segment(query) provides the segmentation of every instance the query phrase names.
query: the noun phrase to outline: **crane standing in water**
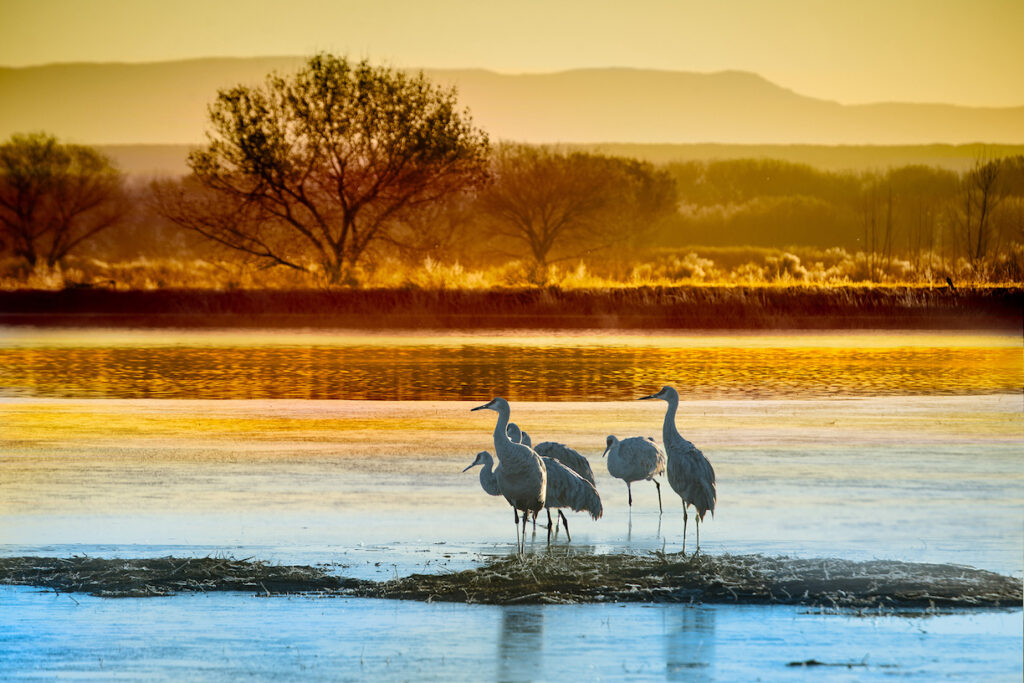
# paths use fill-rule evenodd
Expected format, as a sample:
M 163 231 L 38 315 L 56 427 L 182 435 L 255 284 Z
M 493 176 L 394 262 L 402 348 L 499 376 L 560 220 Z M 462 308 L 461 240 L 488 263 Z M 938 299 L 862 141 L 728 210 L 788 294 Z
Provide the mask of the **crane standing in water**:
M 513 507 L 517 534 L 517 549 L 521 552 L 525 550 L 525 530 L 527 515 L 530 511 L 538 511 L 545 507 L 547 479 L 546 469 L 543 460 L 530 448 L 520 443 L 514 443 L 509 437 L 506 430 L 509 422 L 510 410 L 508 402 L 500 397 L 496 397 L 488 403 L 470 410 L 474 411 L 484 409 L 493 410 L 499 414 L 493 434 L 494 446 L 500 464 L 494 471 L 495 479 L 501 493 Z M 519 510 L 524 512 L 522 523 L 522 541 L 519 540 Z
M 568 522 L 560 508 L 569 507 L 576 511 L 588 511 L 595 520 L 602 516 L 603 508 L 599 495 L 591 484 L 569 468 L 553 458 L 543 457 L 547 476 L 545 507 L 548 512 L 548 536 L 550 540 L 552 529 L 551 507 L 556 509 L 564 524 L 568 540 L 571 541 Z M 501 496 L 493 468 L 493 457 L 488 451 L 480 451 L 472 463 L 463 470 L 463 473 L 478 465 L 482 466 L 479 477 L 482 489 L 491 496 Z
M 608 471 L 614 477 L 624 480 L 627 485 L 628 503 L 632 507 L 631 482 L 649 479 L 656 485 L 659 503 L 659 513 L 663 512 L 660 490 L 660 483 L 654 477 L 664 475 L 666 470 L 666 455 L 664 449 L 650 437 L 631 437 L 620 441 L 615 435 L 608 435 L 606 441 L 606 448 L 602 458 L 606 453 Z
M 671 486 L 682 499 L 684 516 L 683 554 L 685 550 L 688 505 L 693 505 L 697 513 L 697 553 L 699 553 L 699 532 L 700 522 L 709 510 L 713 515 L 717 496 L 714 470 L 710 463 L 696 446 L 681 436 L 676 428 L 675 419 L 679 401 L 678 393 L 672 386 L 665 386 L 658 392 L 638 400 L 661 399 L 668 403 L 663 425 L 663 442 L 667 455 L 667 477 Z
M 545 442 L 537 445 L 535 451 L 543 460 L 547 476 L 545 506 L 548 516 L 548 536 L 549 540 L 553 529 L 557 529 L 558 521 L 552 521 L 550 509 L 555 508 L 565 528 L 568 540 L 571 541 L 568 521 L 561 509 L 567 507 L 577 512 L 587 510 L 596 521 L 603 515 L 603 507 L 593 479 L 593 472 L 586 458 L 571 448 L 555 442 Z M 514 423 L 509 423 L 506 428 L 506 433 L 513 443 L 522 443 L 528 445 L 529 436 Z M 480 484 L 484 485 L 482 471 Z M 533 518 L 536 525 L 536 511 Z
M 564 525 L 567 538 L 571 541 L 568 521 L 561 509 L 567 507 L 576 512 L 587 511 L 595 521 L 603 515 L 603 506 L 599 495 L 593 485 L 570 468 L 554 458 L 542 457 L 546 469 L 547 477 L 545 507 L 548 515 L 548 538 L 550 539 L 553 527 L 550 509 L 555 508 Z

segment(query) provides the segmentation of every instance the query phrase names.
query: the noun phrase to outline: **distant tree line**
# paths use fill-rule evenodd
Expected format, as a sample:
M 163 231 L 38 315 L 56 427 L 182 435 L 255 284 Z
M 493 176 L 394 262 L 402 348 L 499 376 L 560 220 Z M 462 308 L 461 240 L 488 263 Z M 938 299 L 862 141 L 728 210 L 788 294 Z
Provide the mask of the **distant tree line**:
M 874 279 L 897 258 L 911 259 L 915 267 L 931 267 L 936 260 L 963 260 L 980 273 L 993 255 L 1024 242 L 1024 156 L 981 159 L 965 174 L 924 166 L 908 166 L 870 173 L 834 172 L 782 161 L 746 159 L 653 165 L 633 159 L 549 146 L 493 145 L 457 105 L 455 92 L 434 86 L 423 77 L 319 54 L 292 75 L 270 75 L 262 85 L 223 89 L 210 107 L 209 143 L 189 155 L 190 175 L 146 184 L 127 182 L 108 159 L 89 147 L 63 144 L 43 133 L 15 136 L 0 146 L 0 251 L 31 269 L 41 262 L 53 267 L 73 251 L 102 258 L 207 256 L 215 251 L 249 260 L 254 266 L 321 272 L 330 283 L 358 282 L 359 270 L 373 269 L 388 259 L 474 263 L 521 259 L 542 273 L 551 264 L 582 259 L 627 258 L 649 248 L 706 246 L 839 247 L 864 254 L 867 279 Z
M 675 179 L 682 202 L 676 222 L 658 237 L 661 244 L 674 246 L 697 245 L 803 246 L 838 247 L 866 253 L 871 271 L 898 257 L 909 258 L 917 267 L 924 258 L 964 259 L 979 269 L 986 259 L 1014 244 L 1024 244 L 1024 155 L 1006 158 L 979 159 L 970 170 L 961 174 L 933 167 L 914 165 L 863 173 L 821 171 L 805 165 L 769 160 L 741 160 L 671 164 L 666 167 Z

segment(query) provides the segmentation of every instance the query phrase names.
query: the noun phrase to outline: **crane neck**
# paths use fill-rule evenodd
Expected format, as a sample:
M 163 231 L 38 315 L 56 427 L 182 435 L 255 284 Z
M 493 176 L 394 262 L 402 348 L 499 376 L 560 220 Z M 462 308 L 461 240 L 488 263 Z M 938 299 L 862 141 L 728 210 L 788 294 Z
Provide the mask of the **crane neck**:
M 495 475 L 492 469 L 493 465 L 493 459 L 489 457 L 484 460 L 479 477 L 482 488 L 490 495 L 500 495 L 500 491 L 498 487 Z
M 507 428 L 510 417 L 510 411 L 507 405 L 502 405 L 497 407 L 498 417 L 493 436 L 494 436 L 496 451 L 498 442 L 513 444 L 507 433 Z
M 678 407 L 678 399 L 673 397 L 666 400 L 668 405 L 665 416 L 663 426 L 663 442 L 667 448 L 669 443 L 674 443 L 679 441 L 681 437 L 676 427 L 675 420 Z

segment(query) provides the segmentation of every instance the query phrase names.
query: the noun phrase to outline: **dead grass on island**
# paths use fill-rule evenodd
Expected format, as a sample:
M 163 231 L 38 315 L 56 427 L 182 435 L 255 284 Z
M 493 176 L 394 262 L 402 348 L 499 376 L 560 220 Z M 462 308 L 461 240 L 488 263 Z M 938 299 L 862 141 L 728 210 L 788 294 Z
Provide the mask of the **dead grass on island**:
M 40 586 L 64 593 L 83 592 L 102 597 L 154 597 L 186 592 L 242 591 L 265 595 L 320 592 L 341 593 L 374 583 L 334 576 L 321 568 L 305 566 L 283 566 L 257 561 L 216 558 L 183 558 L 169 557 L 146 559 L 102 559 L 83 556 L 68 558 L 30 557 L 0 558 L 0 583 Z
M 856 562 L 834 559 L 793 559 L 748 555 L 686 556 L 658 553 L 643 555 L 612 554 L 608 555 L 577 554 L 571 553 L 559 555 L 553 553 L 500 559 L 482 568 L 445 575 L 414 575 L 382 584 L 382 597 L 496 604 L 543 603 L 641 602 L 664 603 L 790 604 L 838 608 L 960 607 L 1021 605 L 1021 581 L 986 571 L 961 566 L 880 561 Z
M 216 558 L 100 559 L 85 557 L 59 558 L 0 558 L 0 583 L 41 586 L 61 592 L 85 592 L 104 597 L 142 597 L 168 595 L 180 592 L 245 591 L 259 595 L 310 594 L 487 604 L 574 604 L 608 602 L 755 604 L 787 604 L 837 609 L 1021 607 L 1022 598 L 1021 580 L 964 566 L 883 561 L 854 562 L 836 559 L 799 559 L 745 555 L 606 554 L 559 551 L 501 558 L 475 569 L 445 574 L 416 574 L 380 583 L 337 576 L 327 567 L 279 566 L 261 562 Z

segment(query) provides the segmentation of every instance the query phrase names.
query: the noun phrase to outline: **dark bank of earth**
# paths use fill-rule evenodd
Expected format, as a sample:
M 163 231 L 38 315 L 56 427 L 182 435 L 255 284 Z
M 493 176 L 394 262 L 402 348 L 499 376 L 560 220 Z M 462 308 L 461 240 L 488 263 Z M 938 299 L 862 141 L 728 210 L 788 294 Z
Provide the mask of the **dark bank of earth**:
M 59 558 L 26 557 L 0 558 L 0 583 L 39 586 L 62 592 L 85 592 L 104 597 L 147 597 L 199 591 L 244 591 L 260 595 L 309 594 L 488 604 L 572 604 L 604 602 L 759 604 L 786 604 L 838 608 L 926 608 L 1021 607 L 1022 587 L 1018 579 L 968 567 L 886 561 L 854 562 L 836 559 L 809 559 L 774 558 L 757 555 L 683 556 L 654 553 L 648 555 L 549 553 L 498 559 L 480 568 L 449 574 L 414 575 L 381 583 L 335 576 L 325 567 L 281 566 L 243 560 L 210 558 L 100 559 L 85 557 Z
M 340 327 L 374 329 L 605 328 L 628 329 L 1001 329 L 1020 330 L 1024 314 L 1024 287 L 959 287 L 854 286 L 832 287 L 798 286 L 683 286 L 590 290 L 563 290 L 553 287 L 483 291 L 467 290 L 244 290 L 222 292 L 206 290 L 119 291 L 103 289 L 29 290 L 0 292 L 0 325 L 176 327 Z

